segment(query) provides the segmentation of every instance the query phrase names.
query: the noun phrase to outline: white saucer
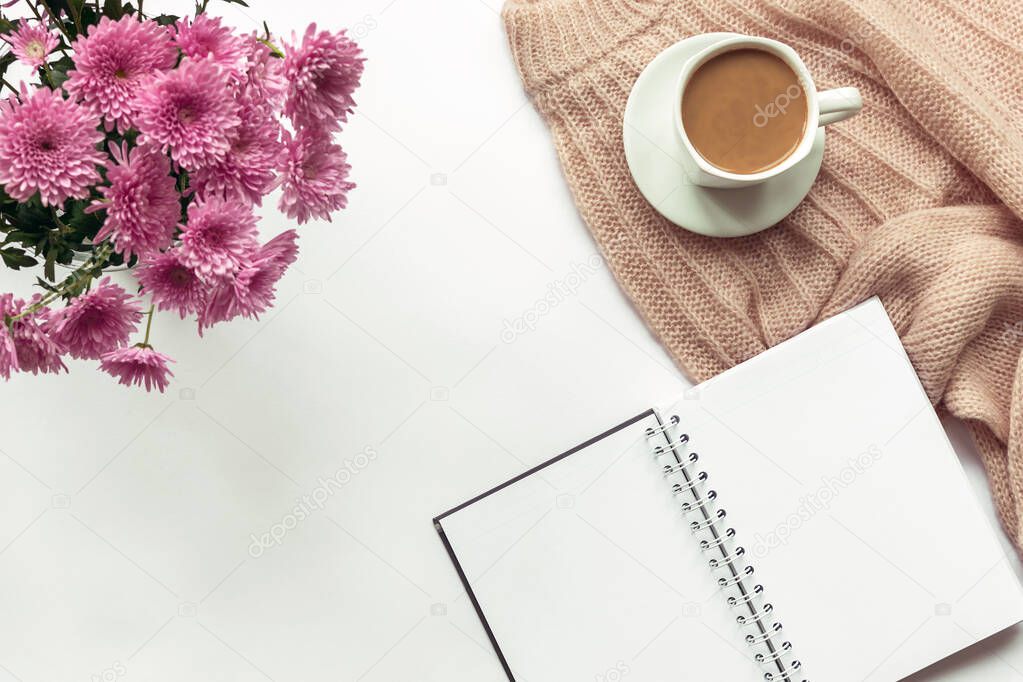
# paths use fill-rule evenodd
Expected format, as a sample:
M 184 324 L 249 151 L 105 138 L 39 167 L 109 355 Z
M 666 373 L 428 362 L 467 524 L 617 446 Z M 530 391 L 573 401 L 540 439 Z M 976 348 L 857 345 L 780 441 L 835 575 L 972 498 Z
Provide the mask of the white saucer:
M 716 41 L 737 35 L 732 33 L 710 33 L 685 39 L 664 50 L 643 70 L 633 87 L 624 112 L 623 137 L 626 157 L 631 174 L 644 197 L 667 219 L 683 228 L 704 235 L 719 237 L 745 236 L 765 229 L 775 224 L 791 212 L 808 193 L 819 171 L 823 157 L 825 136 L 823 127 L 819 128 L 811 152 L 805 159 L 783 174 L 752 187 L 720 189 L 694 185 L 686 176 L 686 156 L 670 115 L 680 70 L 689 57 Z

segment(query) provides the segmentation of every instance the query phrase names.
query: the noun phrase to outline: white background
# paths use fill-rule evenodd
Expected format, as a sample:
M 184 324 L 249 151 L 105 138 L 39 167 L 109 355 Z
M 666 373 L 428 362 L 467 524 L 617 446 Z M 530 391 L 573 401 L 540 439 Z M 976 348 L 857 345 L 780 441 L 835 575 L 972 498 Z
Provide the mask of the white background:
M 260 321 L 223 324 L 199 340 L 193 324 L 164 313 L 154 323 L 154 344 L 176 359 L 174 383 L 164 395 L 124 389 L 86 363 L 73 362 L 68 376 L 18 376 L 1 389 L 0 494 L 0 681 L 177 680 L 501 681 L 503 677 L 432 527 L 431 516 L 640 411 L 688 385 L 616 287 L 573 207 L 546 129 L 522 92 L 499 20 L 499 0 L 255 1 L 245 11 L 213 1 L 215 9 L 247 29 L 265 18 L 278 34 L 302 29 L 312 19 L 329 28 L 349 27 L 369 57 L 357 113 L 342 135 L 357 184 L 349 209 L 332 222 L 301 227 L 301 257 L 280 285 L 278 306 Z M 917 680 L 1023 680 L 1023 631 L 1016 628 Z M 961 428 L 950 426 L 976 491 L 995 522 L 982 472 Z M 294 526 L 262 553 L 250 549 L 252 539 L 283 523 Z M 296 499 L 325 496 L 324 506 L 293 525 Z M 267 204 L 262 227 L 267 238 L 292 225 Z M 535 318 L 535 329 L 509 339 L 504 321 Z M 25 292 L 28 276 L 3 271 L 0 288 Z M 561 291 L 554 306 L 537 305 L 553 288 Z M 320 482 L 342 470 L 343 486 Z

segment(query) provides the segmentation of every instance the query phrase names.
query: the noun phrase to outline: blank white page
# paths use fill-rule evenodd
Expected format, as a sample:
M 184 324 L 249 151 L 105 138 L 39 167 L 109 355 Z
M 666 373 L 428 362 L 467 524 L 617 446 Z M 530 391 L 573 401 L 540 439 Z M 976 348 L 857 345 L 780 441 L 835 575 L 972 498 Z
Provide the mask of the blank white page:
M 997 541 L 967 483 L 960 465 L 879 300 L 872 299 L 711 380 L 662 411 L 681 416 L 681 428 L 692 436 L 687 447 L 697 450 L 724 507 L 760 583 L 809 679 L 832 682 L 897 680 L 1023 619 L 1023 596 Z
M 440 519 L 443 529 L 517 682 L 617 681 L 724 680 L 760 679 L 712 580 L 707 567 L 650 452 L 643 429 L 658 423 L 651 415 L 515 483 Z

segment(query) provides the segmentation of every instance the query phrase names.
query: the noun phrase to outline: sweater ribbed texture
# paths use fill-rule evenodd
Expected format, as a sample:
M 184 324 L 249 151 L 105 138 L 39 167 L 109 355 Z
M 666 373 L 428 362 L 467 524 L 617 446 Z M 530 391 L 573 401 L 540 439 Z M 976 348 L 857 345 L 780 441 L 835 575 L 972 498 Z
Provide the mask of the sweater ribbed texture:
M 882 299 L 932 402 L 968 423 L 985 465 L 1003 525 L 1018 548 L 1023 546 L 1023 145 L 1023 19 L 1011 0 L 957 2 L 953 0 L 712 0 L 698 3 L 675 0 L 509 0 L 503 13 L 513 55 L 528 94 L 550 127 L 563 169 L 581 214 L 624 290 L 681 368 L 695 381 L 702 381 L 877 293 Z M 716 30 L 771 37 L 793 46 L 806 62 L 820 89 L 853 85 L 861 90 L 865 108 L 859 116 L 829 127 L 823 169 L 807 198 L 779 225 L 750 237 L 726 240 L 696 236 L 669 223 L 644 200 L 630 177 L 622 145 L 623 108 L 641 70 L 661 51 L 686 36 Z

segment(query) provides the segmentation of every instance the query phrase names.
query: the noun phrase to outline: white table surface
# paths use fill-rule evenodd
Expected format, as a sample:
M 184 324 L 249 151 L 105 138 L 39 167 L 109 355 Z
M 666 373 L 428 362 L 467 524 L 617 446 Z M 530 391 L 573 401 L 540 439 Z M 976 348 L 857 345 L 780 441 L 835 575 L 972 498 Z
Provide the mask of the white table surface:
M 369 56 L 358 111 L 343 136 L 359 186 L 338 220 L 301 227 L 301 257 L 280 286 L 279 305 L 262 320 L 221 325 L 200 341 L 192 325 L 162 313 L 154 323 L 154 343 L 177 360 L 173 384 L 165 395 L 123 389 L 85 363 L 73 362 L 68 377 L 19 376 L 1 388 L 3 414 L 0 473 L 0 682 L 99 680 L 494 681 L 504 679 L 430 522 L 432 516 L 688 386 L 596 257 L 595 246 L 574 208 L 546 129 L 525 97 L 509 56 L 495 0 L 255 1 L 247 11 L 213 1 L 217 10 L 242 27 L 265 17 L 277 33 L 301 28 L 313 18 L 326 27 L 350 26 Z M 913 680 L 1023 680 L 1023 630 L 1016 627 Z M 982 470 L 960 426 L 948 426 L 977 494 L 995 522 Z M 289 527 L 277 545 L 250 550 L 252 539 L 285 522 Z M 263 210 L 266 235 L 291 225 L 269 205 Z M 300 521 L 290 514 L 303 495 L 325 501 Z M 510 339 L 504 321 L 533 318 L 536 328 Z M 24 278 L 4 270 L 1 288 L 24 290 Z M 553 290 L 554 305 L 538 305 Z

